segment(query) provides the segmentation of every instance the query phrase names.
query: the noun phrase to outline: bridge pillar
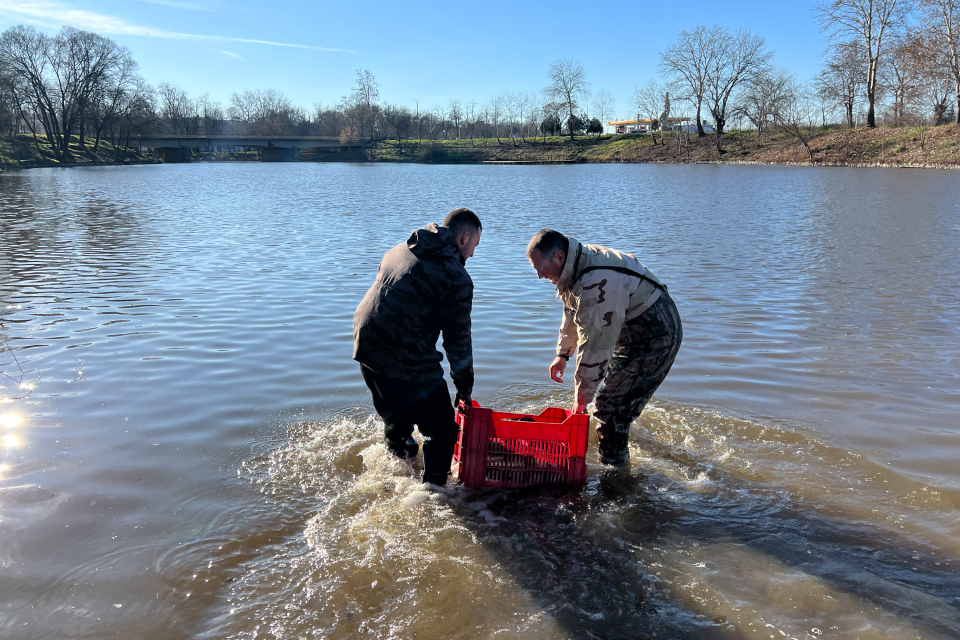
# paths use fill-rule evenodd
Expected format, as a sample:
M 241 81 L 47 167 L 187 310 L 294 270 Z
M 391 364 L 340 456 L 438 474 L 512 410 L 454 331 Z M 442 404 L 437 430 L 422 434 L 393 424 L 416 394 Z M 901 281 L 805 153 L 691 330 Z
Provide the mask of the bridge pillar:
M 191 151 L 189 147 L 157 147 L 153 149 L 156 156 L 162 163 L 187 163 L 191 162 Z
M 300 148 L 289 148 L 270 146 L 272 147 L 264 147 L 260 148 L 260 162 L 286 162 L 299 160 Z

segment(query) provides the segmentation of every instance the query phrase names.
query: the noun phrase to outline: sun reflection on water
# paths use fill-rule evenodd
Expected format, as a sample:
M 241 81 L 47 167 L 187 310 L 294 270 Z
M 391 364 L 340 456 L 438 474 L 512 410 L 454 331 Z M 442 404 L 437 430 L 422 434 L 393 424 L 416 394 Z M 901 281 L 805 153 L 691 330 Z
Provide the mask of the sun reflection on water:
M 11 428 L 19 426 L 23 420 L 18 416 L 11 413 L 6 414 L 0 415 L 0 426 Z
M 20 442 L 19 438 L 15 435 L 11 434 L 3 435 L 3 443 L 5 447 L 10 448 L 15 448 L 19 446 Z

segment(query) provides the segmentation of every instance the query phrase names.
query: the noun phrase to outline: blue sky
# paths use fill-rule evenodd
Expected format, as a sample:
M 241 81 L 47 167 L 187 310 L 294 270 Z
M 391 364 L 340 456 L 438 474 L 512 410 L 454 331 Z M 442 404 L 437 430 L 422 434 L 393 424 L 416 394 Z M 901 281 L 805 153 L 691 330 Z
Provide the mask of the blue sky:
M 169 82 L 186 90 L 192 98 L 205 93 L 227 105 L 232 91 L 273 88 L 284 92 L 295 104 L 334 103 L 352 87 L 357 68 L 371 69 L 381 86 L 381 99 L 415 108 L 414 98 L 422 109 L 445 104 L 452 98 L 482 104 L 495 94 L 510 90 L 540 91 L 545 85 L 548 66 L 558 58 L 574 58 L 583 64 L 593 90 L 608 89 L 616 98 L 616 114 L 628 118 L 632 90 L 657 77 L 658 52 L 668 47 L 680 29 L 719 22 L 732 30 L 743 27 L 763 36 L 776 55 L 775 62 L 805 80 L 818 72 L 824 41 L 812 9 L 816 0 L 779 1 L 733 0 L 725 4 L 696 0 L 675 4 L 631 3 L 614 0 L 596 5 L 585 2 L 491 2 L 459 5 L 446 2 L 277 2 L 269 3 L 235 0 L 0 0 L 0 28 L 29 23 L 50 34 L 66 24 L 100 33 L 129 48 L 149 83 Z M 649 14 L 661 6 L 657 27 L 650 26 Z

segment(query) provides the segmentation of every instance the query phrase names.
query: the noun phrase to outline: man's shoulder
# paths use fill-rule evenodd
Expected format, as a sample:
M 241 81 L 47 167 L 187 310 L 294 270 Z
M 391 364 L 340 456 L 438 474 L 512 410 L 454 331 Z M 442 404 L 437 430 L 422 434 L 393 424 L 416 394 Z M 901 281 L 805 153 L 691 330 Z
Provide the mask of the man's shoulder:
M 457 260 L 444 261 L 443 271 L 444 277 L 443 285 L 450 288 L 455 294 L 455 297 L 459 297 L 456 293 L 465 292 L 472 295 L 473 285 L 472 278 L 462 264 Z

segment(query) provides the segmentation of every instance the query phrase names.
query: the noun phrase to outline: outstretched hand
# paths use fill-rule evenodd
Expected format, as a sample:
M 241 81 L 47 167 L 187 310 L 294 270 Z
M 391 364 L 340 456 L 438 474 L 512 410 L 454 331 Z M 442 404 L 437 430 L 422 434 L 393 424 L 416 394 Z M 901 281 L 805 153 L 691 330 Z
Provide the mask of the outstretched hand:
M 557 356 L 551 364 L 549 370 L 551 379 L 559 383 L 563 383 L 563 376 L 567 362 L 564 358 Z

